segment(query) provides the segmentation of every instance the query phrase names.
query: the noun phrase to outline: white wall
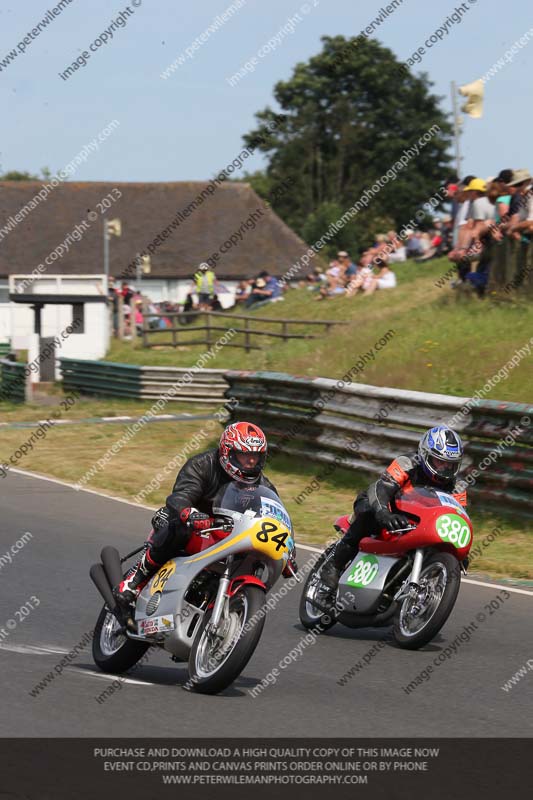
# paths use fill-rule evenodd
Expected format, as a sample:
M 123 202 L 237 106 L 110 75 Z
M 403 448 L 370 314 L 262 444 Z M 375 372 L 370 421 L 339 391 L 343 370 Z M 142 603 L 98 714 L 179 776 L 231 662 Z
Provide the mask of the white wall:
M 62 355 L 73 358 L 100 359 L 104 357 L 109 346 L 111 334 L 108 308 L 105 303 L 85 303 L 85 334 L 71 334 L 56 351 L 58 356 Z M 32 280 L 28 274 L 10 277 L 11 291 L 24 280 L 29 281 L 23 290 L 37 294 L 49 293 L 74 294 L 104 294 L 105 276 L 62 276 L 44 275 Z M 30 338 L 34 332 L 34 313 L 30 304 L 0 303 L 0 341 L 11 340 L 14 349 L 35 349 L 36 345 Z M 159 279 L 144 276 L 140 283 L 133 280 L 130 285 L 140 290 L 154 302 L 166 301 L 183 303 L 191 287 L 191 281 L 179 279 Z M 49 305 L 44 307 L 41 315 L 42 335 L 46 337 L 60 335 L 72 321 L 72 305 Z M 219 295 L 224 308 L 232 306 L 238 281 L 223 281 L 223 285 L 229 292 Z M 33 379 L 38 380 L 37 374 Z
M 45 305 L 41 313 L 41 336 L 46 337 L 58 337 L 56 348 L 56 357 L 67 357 L 99 360 L 104 357 L 108 349 L 111 335 L 109 310 L 106 302 L 86 302 L 84 306 L 84 333 L 66 333 L 66 329 L 72 322 L 72 305 L 55 304 Z M 77 295 L 105 296 L 105 276 L 40 276 L 36 279 L 23 275 L 10 277 L 10 288 L 13 293 L 17 284 L 26 279 L 24 291 L 35 295 L 44 294 Z M 12 303 L 0 303 L 0 339 L 10 339 L 14 349 L 29 350 L 29 361 L 38 357 L 38 338 L 34 333 L 35 316 L 31 304 Z M 39 381 L 39 373 L 32 373 L 32 381 Z M 56 378 L 60 379 L 59 364 L 56 370 Z
M 11 320 L 10 309 L 11 305 L 8 301 L 8 303 L 0 303 L 0 342 L 6 342 L 10 339 L 11 335 Z

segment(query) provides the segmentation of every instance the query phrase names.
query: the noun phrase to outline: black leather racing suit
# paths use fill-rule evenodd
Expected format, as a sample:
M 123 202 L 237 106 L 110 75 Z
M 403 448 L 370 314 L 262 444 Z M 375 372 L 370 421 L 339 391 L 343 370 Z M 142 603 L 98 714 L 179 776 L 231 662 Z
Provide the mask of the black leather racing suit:
M 150 555 L 157 563 L 162 564 L 183 550 L 191 534 L 180 519 L 181 512 L 186 508 L 194 507 L 199 511 L 212 515 L 213 511 L 213 500 L 222 487 L 230 483 L 232 479 L 221 466 L 219 460 L 218 447 L 192 457 L 183 465 L 176 478 L 172 492 L 166 499 L 166 506 L 170 517 L 168 525 L 162 525 L 155 530 L 151 543 Z M 272 483 L 263 474 L 258 483 L 265 486 L 278 493 Z
M 351 518 L 349 529 L 336 548 L 334 562 L 337 568 L 342 569 L 349 558 L 353 558 L 363 537 L 377 534 L 380 529 L 376 520 L 376 515 L 380 510 L 389 510 L 389 504 L 400 490 L 407 491 L 415 486 L 426 486 L 430 488 L 437 488 L 454 496 L 457 501 L 466 507 L 466 492 L 460 489 L 457 482 L 438 485 L 430 480 L 420 465 L 418 453 L 410 453 L 397 457 L 368 489 L 358 494 L 354 502 L 354 513 Z

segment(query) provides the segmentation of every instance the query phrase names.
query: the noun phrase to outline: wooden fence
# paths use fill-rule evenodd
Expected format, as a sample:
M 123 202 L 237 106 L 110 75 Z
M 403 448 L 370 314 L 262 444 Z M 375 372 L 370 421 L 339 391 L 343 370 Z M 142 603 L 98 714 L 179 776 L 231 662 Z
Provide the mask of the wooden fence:
M 232 330 L 236 333 L 231 335 L 242 337 L 242 341 L 236 342 L 232 340 L 224 343 L 224 347 L 237 347 L 248 351 L 263 349 L 258 345 L 253 343 L 253 337 L 266 337 L 279 338 L 285 341 L 292 339 L 316 339 L 317 335 L 305 332 L 290 332 L 290 326 L 322 326 L 328 332 L 332 326 L 348 324 L 341 321 L 319 320 L 280 319 L 241 315 L 229 315 L 223 312 L 203 311 L 173 312 L 166 314 L 144 314 L 142 335 L 143 346 L 147 348 L 167 344 L 173 347 L 196 345 L 203 345 L 209 348 L 222 336 Z M 169 328 L 150 329 L 149 320 L 154 319 L 169 318 L 174 324 Z M 254 329 L 253 323 L 264 325 L 280 325 L 280 332 Z M 205 324 L 187 327 L 186 321 L 205 318 Z M 196 335 L 200 332 L 205 332 L 205 338 L 187 338 L 192 334 Z M 227 324 L 222 325 L 216 324 L 220 318 Z M 236 325 L 235 321 L 242 322 L 242 326 Z M 175 324 L 181 321 L 186 324 Z
M 512 240 L 506 237 L 500 242 L 491 243 L 489 283 L 489 291 L 493 291 L 500 295 L 511 297 L 517 290 L 529 297 L 533 296 L 533 243 Z

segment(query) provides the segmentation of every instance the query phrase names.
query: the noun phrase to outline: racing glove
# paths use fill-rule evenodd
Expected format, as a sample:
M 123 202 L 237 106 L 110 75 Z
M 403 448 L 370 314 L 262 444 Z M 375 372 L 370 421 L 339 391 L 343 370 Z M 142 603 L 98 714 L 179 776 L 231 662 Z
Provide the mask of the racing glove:
M 156 511 L 151 521 L 152 526 L 155 531 L 169 524 L 170 519 L 170 515 L 168 510 L 165 506 Z
M 204 530 L 213 526 L 214 522 L 214 518 L 207 514 L 191 508 L 185 508 L 180 513 L 180 520 L 189 530 L 198 531 Z
M 386 509 L 382 509 L 376 513 L 376 520 L 379 526 L 386 528 L 389 532 L 394 532 L 411 526 L 410 520 L 402 514 L 394 513 Z

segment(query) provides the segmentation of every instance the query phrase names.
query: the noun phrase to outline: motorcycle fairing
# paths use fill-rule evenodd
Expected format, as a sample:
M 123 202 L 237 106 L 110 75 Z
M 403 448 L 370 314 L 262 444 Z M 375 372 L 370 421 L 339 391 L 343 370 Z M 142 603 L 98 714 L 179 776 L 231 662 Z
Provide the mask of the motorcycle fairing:
M 378 606 L 391 569 L 398 563 L 399 557 L 369 554 L 364 552 L 359 552 L 356 557 L 345 570 L 341 576 L 339 583 L 339 589 L 338 602 L 343 605 L 346 612 L 355 612 L 363 614 L 369 614 L 374 613 Z M 350 599 L 351 594 L 354 599 Z
M 159 603 L 155 606 L 158 616 L 171 617 L 175 623 L 175 629 L 156 634 L 165 649 L 181 658 L 187 658 L 204 611 L 185 600 L 185 595 L 193 579 L 205 569 L 211 567 L 215 570 L 221 559 L 233 554 L 249 553 L 233 577 L 243 574 L 250 574 L 258 560 L 267 566 L 266 574 L 261 577 L 268 590 L 278 579 L 285 565 L 292 542 L 290 532 L 279 519 L 267 517 L 259 518 L 243 515 L 240 520 L 236 520 L 233 533 L 221 542 L 210 547 L 195 556 L 177 557 L 164 564 L 141 592 L 136 603 L 135 620 L 138 624 L 151 616 L 149 603 L 159 594 Z M 265 523 L 269 525 L 265 534 Z

